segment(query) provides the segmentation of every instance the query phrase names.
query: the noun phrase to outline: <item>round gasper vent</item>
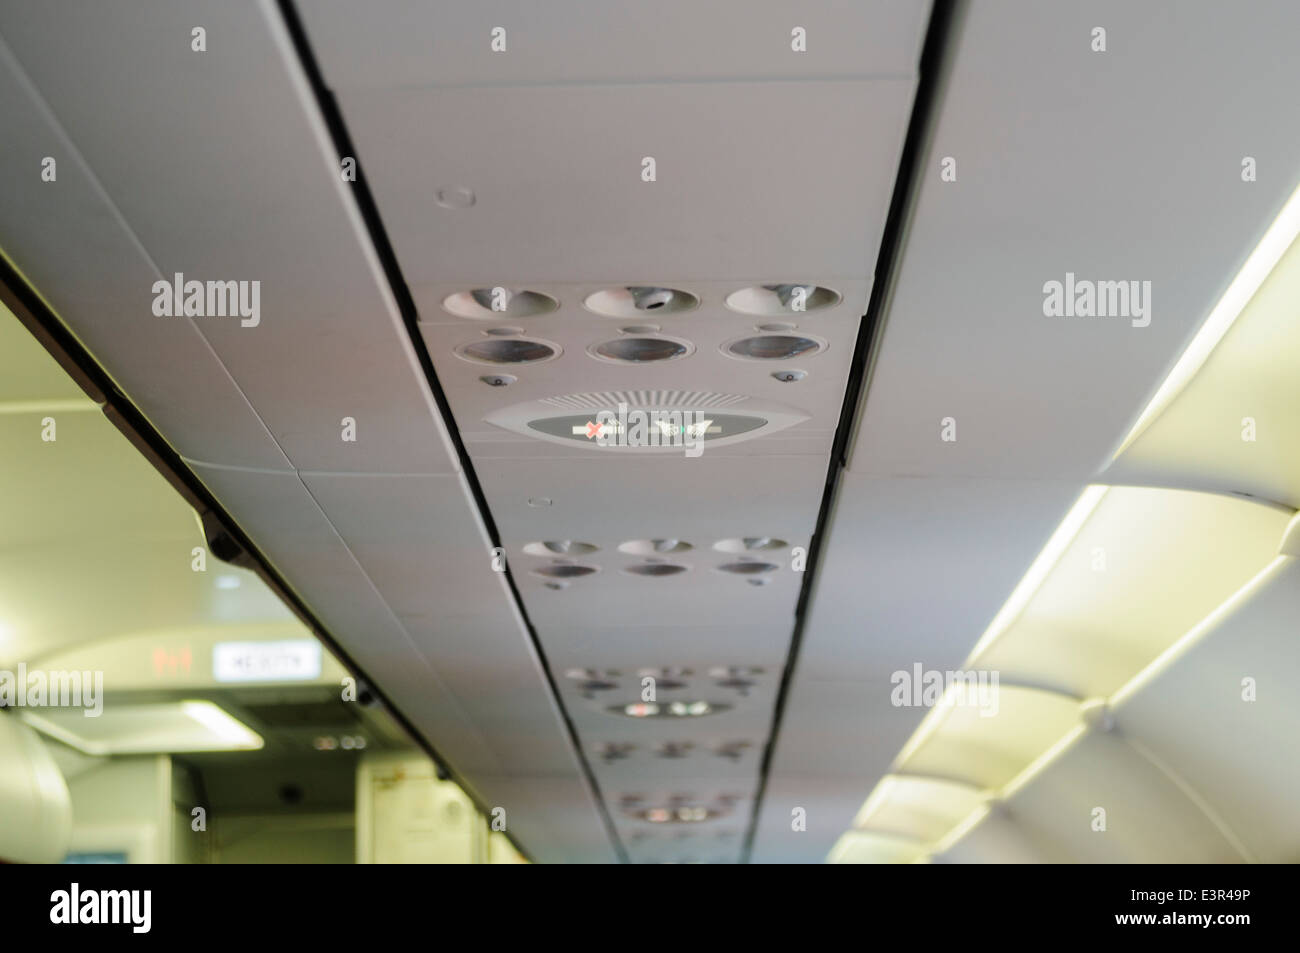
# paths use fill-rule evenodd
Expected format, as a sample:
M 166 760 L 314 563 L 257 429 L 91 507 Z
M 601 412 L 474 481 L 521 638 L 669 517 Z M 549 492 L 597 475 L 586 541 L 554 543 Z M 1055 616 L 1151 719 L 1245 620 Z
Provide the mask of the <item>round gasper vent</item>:
M 720 540 L 714 544 L 713 549 L 723 552 L 739 554 L 743 553 L 779 550 L 787 548 L 788 543 L 784 540 L 773 537 L 758 536 L 756 537 L 732 538 Z
M 825 349 L 827 345 L 821 340 L 801 335 L 800 334 L 764 334 L 732 340 L 723 345 L 723 352 L 729 356 L 745 360 L 765 361 L 772 360 L 789 360 L 802 355 L 813 355 Z
M 744 576 L 759 576 L 776 571 L 779 567 L 772 563 L 754 560 L 742 560 L 724 564 L 718 567 L 719 571 Z
M 514 337 L 497 337 L 460 346 L 454 351 L 460 358 L 477 363 L 495 365 L 510 365 L 539 363 L 552 360 L 562 352 L 558 346 L 543 341 Z
M 660 336 L 628 336 L 594 345 L 589 349 L 589 353 L 602 360 L 618 363 L 635 364 L 656 363 L 678 359 L 689 355 L 695 348 L 688 342 Z
M 677 575 L 688 571 L 688 567 L 678 564 L 662 562 L 647 562 L 647 563 L 630 566 L 625 568 L 625 572 L 635 575 L 651 577 L 663 577 Z
M 789 283 L 753 286 L 736 291 L 726 297 L 725 302 L 728 308 L 743 313 L 761 315 L 776 315 L 795 314 L 826 309 L 839 303 L 841 296 L 832 289 L 805 283 Z
M 648 314 L 672 314 L 690 311 L 699 306 L 698 296 L 679 289 L 653 286 L 625 286 L 597 291 L 586 298 L 584 304 L 587 309 L 602 315 L 619 318 L 642 317 Z
M 500 319 L 504 317 L 530 317 L 554 312 L 559 306 L 558 301 L 550 296 L 540 292 L 496 286 L 488 288 L 479 288 L 452 294 L 442 301 L 444 309 L 460 317 L 475 319 Z
M 532 570 L 533 574 L 551 579 L 569 579 L 583 577 L 597 572 L 596 567 L 569 563 L 561 563 L 542 567 Z
M 677 539 L 648 539 L 627 541 L 618 546 L 619 551 L 627 554 L 643 556 L 656 556 L 667 554 L 685 552 L 692 548 L 691 544 Z
M 597 551 L 599 547 L 593 544 L 571 540 L 548 540 L 525 544 L 523 550 L 526 554 L 536 556 L 550 556 L 581 555 Z

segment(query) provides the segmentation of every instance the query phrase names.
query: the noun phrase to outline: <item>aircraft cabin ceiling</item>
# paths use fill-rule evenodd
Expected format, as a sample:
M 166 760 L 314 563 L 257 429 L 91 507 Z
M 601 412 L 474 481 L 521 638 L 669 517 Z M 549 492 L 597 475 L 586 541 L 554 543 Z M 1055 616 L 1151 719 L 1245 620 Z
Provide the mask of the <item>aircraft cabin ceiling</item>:
M 578 3 L 285 0 L 0 3 L 1 247 L 10 267 L 86 350 L 175 455 L 178 470 L 215 499 L 273 576 L 486 812 L 501 807 L 518 846 L 541 862 L 1267 861 L 1300 859 L 1300 819 L 1283 794 L 1300 786 L 1298 761 L 1283 757 L 1300 716 L 1295 638 L 1300 461 L 1293 295 L 1300 291 L 1300 127 L 1283 121 L 1300 78 L 1294 5 L 1259 2 L 1248 16 L 1220 3 L 869 2 Z M 899 698 L 898 681 L 957 670 L 997 676 L 981 704 Z M 1087 282 L 1122 300 L 1123 315 L 1090 317 L 1074 295 Z M 1114 837 L 1091 836 L 1096 807 L 1106 807 Z M 1050 312 L 1052 281 L 1070 310 Z

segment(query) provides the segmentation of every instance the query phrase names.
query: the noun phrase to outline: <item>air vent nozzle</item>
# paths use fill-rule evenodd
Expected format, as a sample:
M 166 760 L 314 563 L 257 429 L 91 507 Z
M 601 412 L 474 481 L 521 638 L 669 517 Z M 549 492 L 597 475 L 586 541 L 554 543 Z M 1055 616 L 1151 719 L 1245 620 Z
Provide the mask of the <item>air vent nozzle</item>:
M 584 303 L 588 309 L 598 314 L 614 318 L 636 317 L 649 313 L 661 315 L 681 313 L 693 310 L 699 305 L 698 297 L 682 289 L 654 286 L 625 286 L 603 289 L 588 296 Z
M 460 317 L 475 319 L 499 319 L 504 316 L 515 317 L 532 317 L 556 311 L 560 304 L 555 298 L 540 292 L 496 286 L 489 288 L 478 288 L 449 295 L 443 302 L 444 309 Z
M 842 297 L 832 289 L 807 283 L 781 283 L 753 286 L 736 291 L 726 297 L 725 302 L 728 308 L 744 313 L 759 315 L 775 315 L 796 314 L 823 310 L 836 306 Z

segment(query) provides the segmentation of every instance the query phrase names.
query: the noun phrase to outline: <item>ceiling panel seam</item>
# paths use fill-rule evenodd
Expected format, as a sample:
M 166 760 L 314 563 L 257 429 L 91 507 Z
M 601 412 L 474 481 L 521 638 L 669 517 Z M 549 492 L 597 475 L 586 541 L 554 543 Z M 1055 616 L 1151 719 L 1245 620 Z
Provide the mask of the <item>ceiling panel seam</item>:
M 1139 740 L 1123 732 L 1122 725 L 1118 735 L 1127 745 L 1161 773 L 1177 788 L 1216 829 L 1242 858 L 1247 864 L 1259 862 L 1242 840 L 1206 799 L 1180 774 Z
M 315 137 L 340 206 L 349 220 L 358 248 L 362 255 L 410 370 L 418 379 L 421 375 L 420 359 L 404 331 L 401 310 L 394 290 L 388 279 L 377 249 L 369 238 L 364 215 L 355 200 L 356 192 L 337 173 L 338 166 L 328 162 L 334 144 L 329 125 L 319 109 L 310 76 L 305 69 L 295 69 L 295 38 L 290 31 L 287 17 L 277 17 L 272 0 L 261 0 L 259 6 L 273 38 L 284 54 L 283 62 L 287 77 L 297 93 L 306 119 Z M 441 437 L 445 450 L 454 463 L 462 465 L 435 395 L 422 389 L 420 393 Z
M 775 702 L 771 727 L 760 764 L 759 784 L 743 845 L 742 863 L 751 859 L 773 759 L 779 737 L 785 707 L 794 678 L 811 594 L 816 582 L 820 556 L 839 488 L 841 474 L 847 465 L 848 450 L 865 402 L 870 370 L 879 349 L 884 316 L 902 257 L 906 231 L 919 191 L 920 171 L 926 158 L 942 92 L 954 52 L 950 40 L 961 12 L 962 0 L 935 0 L 920 59 L 912 113 L 899 159 L 898 172 L 875 268 L 870 299 L 861 323 L 828 470 L 822 502 L 808 554 L 805 574 L 796 609 L 796 622 Z
M 354 157 L 358 166 L 352 194 L 375 255 L 383 268 L 387 286 L 394 296 L 406 335 L 439 412 L 444 431 L 453 446 L 462 473 L 493 546 L 501 546 L 499 533 L 435 372 L 430 354 L 418 329 L 418 315 L 367 182 L 364 165 L 350 137 L 340 109 L 325 82 L 293 0 L 276 0 L 283 27 L 287 30 L 291 44 L 337 155 Z M 525 609 L 508 565 L 502 574 L 518 614 L 524 624 L 547 687 L 562 720 L 572 750 L 615 853 L 625 863 L 629 857 L 616 828 L 598 782 L 558 688 L 549 661 Z
M 295 477 L 312 502 L 321 517 L 329 527 L 334 536 L 343 547 L 356 569 L 389 614 L 390 618 L 404 635 L 412 651 L 424 664 L 429 671 L 437 689 L 450 699 L 456 711 L 474 733 L 475 740 L 478 745 L 495 754 L 492 748 L 478 732 L 462 705 L 458 696 L 447 688 L 413 638 L 405 625 L 389 604 L 387 599 L 375 583 L 346 540 L 338 530 L 329 516 L 299 474 L 295 472 Z
M 0 35 L 0 56 L 34 104 L 55 136 L 69 153 L 97 196 L 110 212 L 114 220 L 152 272 L 160 280 L 166 280 L 160 268 L 52 109 L 25 71 L 2 37 Z M 291 466 L 291 461 L 268 426 L 193 318 L 187 315 L 181 315 L 201 340 L 204 346 L 230 382 L 242 401 L 281 455 L 287 466 Z
M 76 367 L 74 378 L 105 396 L 102 412 L 195 511 L 210 513 L 253 560 L 253 569 L 314 635 L 319 638 L 350 672 L 371 686 L 382 705 L 434 763 L 446 766 L 452 780 L 458 783 L 485 816 L 490 814 L 490 808 L 474 787 L 442 757 L 427 737 L 393 704 L 379 684 L 353 658 L 263 553 L 151 422 L 117 386 L 105 368 L 87 350 L 41 296 L 5 257 L 0 255 L 0 296 L 16 317 L 63 368 Z M 505 835 L 525 857 L 532 859 L 526 845 L 519 844 L 512 832 Z

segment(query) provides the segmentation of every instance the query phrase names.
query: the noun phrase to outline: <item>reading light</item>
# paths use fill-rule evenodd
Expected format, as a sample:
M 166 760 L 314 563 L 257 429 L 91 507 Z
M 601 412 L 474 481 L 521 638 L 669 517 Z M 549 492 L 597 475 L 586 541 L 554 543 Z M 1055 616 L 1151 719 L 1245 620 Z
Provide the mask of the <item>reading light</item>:
M 669 338 L 651 337 L 625 337 L 598 344 L 591 350 L 594 355 L 607 360 L 622 363 L 650 363 L 672 360 L 687 355 L 690 349 L 686 344 Z
M 724 352 L 730 356 L 751 360 L 786 360 L 803 354 L 816 353 L 824 349 L 825 345 L 816 339 L 790 334 L 762 334 L 733 341 L 724 346 Z
M 464 359 L 479 363 L 492 364 L 528 364 L 546 361 L 555 358 L 560 352 L 558 348 L 545 342 L 513 337 L 474 342 L 456 349 L 455 353 Z

